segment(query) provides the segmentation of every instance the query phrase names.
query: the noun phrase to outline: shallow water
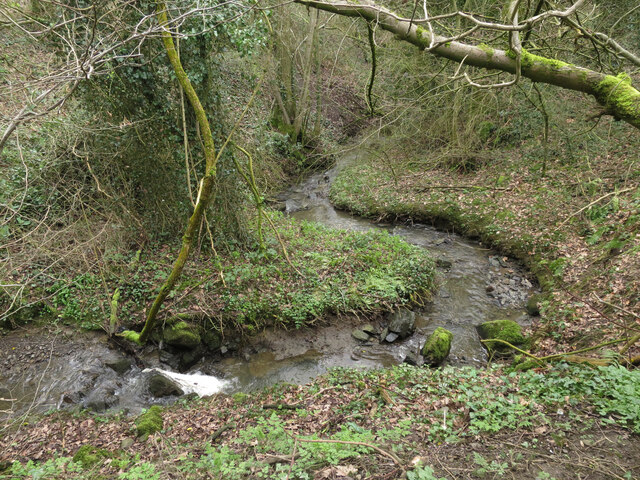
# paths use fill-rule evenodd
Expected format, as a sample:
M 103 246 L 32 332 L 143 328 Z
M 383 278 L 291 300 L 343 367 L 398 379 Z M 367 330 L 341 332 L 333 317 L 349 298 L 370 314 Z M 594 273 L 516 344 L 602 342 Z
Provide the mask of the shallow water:
M 209 394 L 221 390 L 229 393 L 252 390 L 281 382 L 304 383 L 334 367 L 384 367 L 401 363 L 409 352 L 418 350 L 428 335 L 438 327 L 444 327 L 455 334 L 448 364 L 483 366 L 487 361 L 475 327 L 485 321 L 508 317 L 526 326 L 530 320 L 524 309 L 525 300 L 534 290 L 525 273 L 517 264 L 455 234 L 439 231 L 427 225 L 401 225 L 379 224 L 335 210 L 328 200 L 329 185 L 337 173 L 335 168 L 328 172 L 314 175 L 280 195 L 288 214 L 300 220 L 319 222 L 331 227 L 353 230 L 385 229 L 411 243 L 428 249 L 444 268 L 439 268 L 439 289 L 431 304 L 416 310 L 416 333 L 407 339 L 390 344 L 375 341 L 363 345 L 351 337 L 351 330 L 369 320 L 343 316 L 326 326 L 296 331 L 268 331 L 253 339 L 243 350 L 223 359 L 204 359 L 184 375 L 173 376 L 181 383 L 183 390 Z M 11 339 L 0 339 L 0 348 L 9 354 L 7 366 L 24 360 L 24 368 L 11 368 L 0 372 L 0 416 L 11 416 L 27 411 L 43 411 L 77 404 L 97 410 L 124 409 L 134 413 L 150 404 L 171 402 L 172 398 L 157 399 L 148 394 L 147 383 L 150 374 L 134 365 L 123 373 L 117 373 L 106 365 L 122 354 L 109 349 L 102 335 L 87 335 L 80 341 L 75 337 L 52 338 L 48 347 L 48 338 L 14 339 L 16 346 L 11 346 Z M 142 357 L 147 367 L 169 370 L 156 350 L 149 350 Z M 385 319 L 378 319 L 374 325 L 381 330 L 385 325 Z M 35 357 L 29 357 L 33 345 Z M 223 383 L 216 377 L 224 377 Z
M 454 334 L 451 353 L 446 363 L 453 365 L 468 365 L 483 366 L 487 359 L 475 327 L 486 321 L 509 318 L 525 326 L 531 322 L 524 309 L 527 297 L 535 291 L 526 274 L 517 264 L 476 242 L 469 241 L 456 234 L 439 231 L 430 226 L 417 224 L 411 225 L 380 224 L 336 210 L 328 200 L 329 187 L 339 169 L 335 168 L 327 172 L 314 175 L 283 193 L 279 199 L 286 207 L 286 212 L 297 219 L 318 222 L 334 228 L 363 231 L 381 227 L 411 243 L 428 249 L 440 263 L 451 267 L 439 269 L 440 287 L 431 304 L 416 310 L 416 333 L 407 339 L 390 344 L 374 342 L 363 345 L 351 337 L 351 331 L 360 322 L 354 321 L 313 330 L 311 335 L 295 332 L 280 336 L 267 334 L 263 342 L 257 340 L 258 347 L 265 350 L 242 358 L 227 358 L 215 366 L 231 380 L 229 390 L 234 391 L 258 388 L 279 382 L 304 383 L 334 367 L 384 367 L 401 363 L 409 352 L 418 350 L 426 338 L 438 327 L 444 327 Z M 486 292 L 493 287 L 491 295 Z

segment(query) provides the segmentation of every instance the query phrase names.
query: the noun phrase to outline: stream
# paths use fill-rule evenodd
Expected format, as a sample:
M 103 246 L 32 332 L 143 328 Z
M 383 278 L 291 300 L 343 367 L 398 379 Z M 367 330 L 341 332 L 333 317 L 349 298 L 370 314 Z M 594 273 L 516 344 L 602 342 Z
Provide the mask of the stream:
M 479 244 L 426 225 L 398 225 L 372 222 L 334 209 L 328 199 L 329 187 L 340 166 L 326 172 L 313 175 L 280 195 L 281 208 L 296 219 L 321 223 L 331 227 L 352 230 L 385 229 L 411 243 L 428 249 L 437 260 L 440 287 L 432 302 L 425 307 L 416 309 L 416 332 L 408 338 L 391 344 L 374 342 L 362 344 L 351 336 L 352 329 L 365 322 L 355 317 L 341 317 L 328 326 L 287 332 L 267 330 L 254 338 L 238 352 L 221 359 L 203 359 L 183 375 L 171 372 L 161 351 L 149 347 L 143 352 L 144 370 L 122 353 L 110 349 L 103 334 L 80 335 L 70 331 L 51 336 L 40 333 L 27 334 L 15 332 L 0 339 L 0 418 L 79 405 L 96 411 L 121 410 L 133 414 L 150 405 L 175 401 L 174 394 L 158 399 L 149 393 L 148 384 L 150 376 L 159 374 L 171 378 L 184 392 L 206 395 L 219 391 L 230 393 L 253 390 L 280 382 L 304 383 L 334 367 L 376 368 L 400 364 L 410 352 L 416 352 L 429 334 L 438 327 L 444 327 L 454 334 L 451 352 L 446 364 L 483 366 L 487 359 L 475 327 L 485 321 L 506 318 L 514 320 L 526 327 L 531 321 L 524 308 L 527 298 L 536 291 L 525 271 L 514 262 Z M 381 330 L 385 325 L 385 318 L 372 323 Z

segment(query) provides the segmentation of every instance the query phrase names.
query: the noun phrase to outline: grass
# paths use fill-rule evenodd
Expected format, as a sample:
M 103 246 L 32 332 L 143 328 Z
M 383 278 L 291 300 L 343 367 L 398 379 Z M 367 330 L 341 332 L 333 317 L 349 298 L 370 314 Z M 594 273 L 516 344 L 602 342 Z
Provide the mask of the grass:
M 220 256 L 213 256 L 203 249 L 188 266 L 178 288 L 170 296 L 165 315 L 190 313 L 223 331 L 238 331 L 249 333 L 270 326 L 301 328 L 324 320 L 327 315 L 354 312 L 376 312 L 393 309 L 404 304 L 428 299 L 434 286 L 434 264 L 427 252 L 383 231 L 348 232 L 327 228 L 318 224 L 277 217 L 278 233 L 286 248 L 289 260 L 284 256 L 279 243 L 272 238 L 266 251 L 244 251 L 220 252 Z M 84 273 L 67 281 L 56 281 L 42 287 L 50 299 L 45 309 L 56 321 L 93 329 L 106 328 L 109 316 L 104 310 L 113 292 L 119 288 L 118 317 L 124 319 L 143 320 L 143 313 L 168 271 L 175 252 L 168 246 L 157 245 L 129 257 L 115 256 L 100 269 Z

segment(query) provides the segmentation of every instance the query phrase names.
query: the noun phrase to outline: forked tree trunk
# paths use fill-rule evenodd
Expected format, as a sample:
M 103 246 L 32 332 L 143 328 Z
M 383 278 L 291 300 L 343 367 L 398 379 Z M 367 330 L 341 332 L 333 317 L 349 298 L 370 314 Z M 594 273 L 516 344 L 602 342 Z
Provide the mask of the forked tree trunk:
M 632 85 L 629 77 L 625 75 L 616 76 L 608 75 L 578 66 L 528 53 L 523 50 L 521 57 L 521 75 L 535 82 L 546 83 L 592 95 L 605 108 L 605 113 L 627 122 L 640 130 L 640 92 Z M 399 20 L 387 9 L 369 0 L 361 0 L 351 3 L 340 0 L 293 0 L 297 3 L 345 16 L 362 18 L 367 21 L 377 22 L 379 27 L 394 34 L 399 38 L 415 45 L 422 49 L 428 49 L 431 43 L 430 32 L 406 20 Z M 444 37 L 435 36 L 434 43 L 436 47 L 428 52 L 466 65 L 512 73 L 516 73 L 516 60 L 511 52 L 453 41 L 448 43 Z
M 181 249 L 168 277 L 162 286 L 149 311 L 143 330 L 138 334 L 134 332 L 125 332 L 125 338 L 144 345 L 157 322 L 157 315 L 168 294 L 172 291 L 181 275 L 183 269 L 200 226 L 205 210 L 210 203 L 213 191 L 216 174 L 216 151 L 209 123 L 204 109 L 182 65 L 169 30 L 165 28 L 162 33 L 163 42 L 168 56 L 179 82 L 187 97 L 195 113 L 203 140 L 205 157 L 205 173 L 200 183 L 196 203 L 183 236 Z M 158 1 L 157 6 L 158 21 L 161 26 L 166 27 L 168 23 L 166 8 L 164 2 Z

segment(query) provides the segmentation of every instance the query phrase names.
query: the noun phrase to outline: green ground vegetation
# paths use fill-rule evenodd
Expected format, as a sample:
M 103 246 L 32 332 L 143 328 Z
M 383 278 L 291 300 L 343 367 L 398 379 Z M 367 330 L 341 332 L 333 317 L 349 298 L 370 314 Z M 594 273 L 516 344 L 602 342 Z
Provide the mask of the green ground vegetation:
M 337 369 L 306 386 L 281 385 L 240 397 L 217 396 L 164 409 L 165 431 L 153 434 L 155 448 L 149 448 L 149 441 L 129 443 L 127 451 L 120 448 L 131 434 L 132 421 L 117 417 L 106 423 L 87 420 L 91 428 L 78 433 L 79 422 L 69 428 L 67 414 L 54 414 L 28 427 L 33 449 L 46 435 L 67 428 L 50 446 L 41 462 L 15 461 L 4 473 L 11 478 L 32 478 L 45 471 L 68 478 L 137 478 L 143 468 L 150 478 L 160 475 L 183 479 L 202 478 L 203 473 L 219 479 L 270 478 L 313 478 L 326 472 L 372 475 L 397 475 L 408 469 L 415 478 L 458 478 L 463 473 L 470 478 L 482 478 L 489 472 L 516 475 L 520 478 L 566 478 L 596 468 L 605 475 L 613 471 L 625 479 L 637 476 L 637 449 L 629 449 L 628 458 L 616 456 L 638 439 L 632 432 L 640 433 L 640 410 L 635 400 L 640 393 L 640 373 L 616 366 L 594 368 L 561 363 L 525 372 L 516 372 L 498 365 L 482 371 L 472 368 L 434 370 L 406 366 L 370 371 Z M 100 444 L 100 462 L 86 465 L 65 455 L 82 441 Z M 616 457 L 615 465 L 601 460 L 601 447 L 595 448 L 603 434 L 609 438 L 607 454 Z M 556 449 L 567 462 L 550 463 L 542 460 L 556 456 Z
M 186 270 L 179 286 L 170 298 L 170 305 L 166 313 L 167 318 L 178 315 L 183 319 L 165 328 L 165 341 L 185 347 L 192 347 L 199 342 L 198 327 L 214 328 L 224 335 L 233 332 L 251 333 L 267 326 L 298 328 L 321 322 L 329 314 L 357 312 L 379 312 L 414 302 L 424 302 L 429 299 L 435 282 L 433 261 L 427 252 L 383 231 L 359 232 L 346 232 L 307 222 L 300 222 L 270 213 L 274 216 L 281 245 L 274 235 L 268 235 L 268 247 L 263 251 L 240 251 L 222 252 L 216 257 L 203 251 Z M 43 320 L 96 329 L 107 329 L 110 319 L 101 315 L 106 293 L 119 289 L 118 316 L 128 326 L 125 319 L 138 318 L 168 270 L 174 251 L 166 246 L 159 246 L 127 256 L 115 256 L 94 272 L 81 275 L 65 282 L 59 281 L 41 286 L 51 299 L 43 304 Z M 194 306 L 198 303 L 196 331 L 190 331 L 185 319 L 191 322 Z M 283 255 L 282 244 L 288 255 Z

